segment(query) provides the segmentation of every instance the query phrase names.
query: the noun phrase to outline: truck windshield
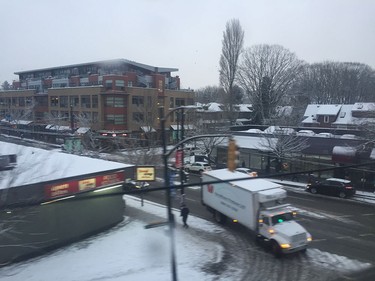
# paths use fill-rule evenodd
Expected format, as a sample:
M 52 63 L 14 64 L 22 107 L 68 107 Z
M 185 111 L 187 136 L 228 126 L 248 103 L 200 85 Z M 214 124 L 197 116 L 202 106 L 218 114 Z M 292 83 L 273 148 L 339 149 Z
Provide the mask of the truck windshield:
M 284 213 L 282 214 L 276 215 L 271 218 L 272 222 L 272 226 L 273 225 L 287 221 L 289 221 L 293 220 L 293 216 L 292 213 Z

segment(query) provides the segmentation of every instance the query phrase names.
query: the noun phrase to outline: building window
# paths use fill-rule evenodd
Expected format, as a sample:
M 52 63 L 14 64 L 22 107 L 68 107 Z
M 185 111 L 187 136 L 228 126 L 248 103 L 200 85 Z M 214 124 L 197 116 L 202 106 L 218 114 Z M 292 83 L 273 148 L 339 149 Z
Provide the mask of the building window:
M 53 107 L 58 107 L 59 105 L 59 98 L 57 97 L 51 97 L 50 100 L 50 106 Z
M 106 123 L 109 124 L 117 125 L 121 125 L 125 124 L 125 116 L 123 115 L 117 115 L 110 114 L 106 115 Z
M 60 107 L 65 108 L 67 108 L 69 105 L 69 101 L 68 96 L 60 96 Z
M 99 121 L 99 116 L 98 112 L 92 112 L 92 121 L 95 123 Z
M 176 101 L 176 107 L 184 106 L 185 104 L 185 100 L 180 98 L 176 98 L 175 103 Z
M 329 117 L 330 116 L 326 115 L 324 117 L 324 123 L 329 123 Z
M 84 108 L 91 108 L 91 103 L 90 96 L 88 95 L 82 95 L 81 98 L 81 107 Z
M 105 102 L 105 106 L 110 107 L 124 107 L 124 98 L 122 97 L 106 97 Z
M 107 90 L 113 89 L 112 88 L 112 80 L 106 80 L 105 82 L 105 86 Z
M 170 108 L 174 108 L 174 99 L 172 96 L 170 99 Z
M 125 81 L 121 80 L 115 80 L 115 86 L 117 90 L 124 90 L 125 88 Z
M 138 122 L 144 122 L 144 114 L 139 112 L 133 112 L 133 121 Z
M 132 105 L 143 106 L 144 104 L 144 97 L 140 96 L 133 96 L 132 99 Z
M 71 96 L 70 99 L 70 106 L 74 106 L 75 107 L 79 106 L 79 97 L 77 96 Z
M 128 87 L 133 87 L 133 82 L 132 81 L 128 81 Z
M 93 95 L 92 98 L 92 108 L 98 108 L 98 95 Z

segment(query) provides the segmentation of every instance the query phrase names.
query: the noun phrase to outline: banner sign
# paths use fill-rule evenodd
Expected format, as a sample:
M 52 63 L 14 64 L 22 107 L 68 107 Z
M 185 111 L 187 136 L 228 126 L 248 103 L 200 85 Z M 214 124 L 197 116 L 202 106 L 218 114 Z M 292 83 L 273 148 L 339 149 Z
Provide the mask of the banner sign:
M 178 169 L 182 167 L 183 165 L 183 150 L 179 149 L 181 150 L 177 150 L 176 152 L 175 163 L 175 167 Z
M 139 181 L 155 181 L 155 176 L 156 178 L 155 171 L 155 166 L 137 166 L 136 169 L 136 180 Z
M 124 171 L 120 171 L 112 174 L 100 175 L 95 177 L 79 180 L 74 180 L 66 182 L 51 184 L 45 186 L 45 199 L 51 199 L 64 196 L 69 196 L 79 192 L 91 190 L 100 188 L 105 186 L 118 184 L 122 184 L 125 180 L 125 176 Z

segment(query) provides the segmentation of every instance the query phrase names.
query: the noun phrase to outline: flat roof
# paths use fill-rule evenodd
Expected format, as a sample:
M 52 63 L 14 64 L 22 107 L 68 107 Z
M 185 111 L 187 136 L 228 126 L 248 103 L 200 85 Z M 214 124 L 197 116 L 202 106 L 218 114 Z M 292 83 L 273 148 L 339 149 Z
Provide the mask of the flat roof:
M 52 67 L 37 69 L 30 70 L 24 71 L 14 72 L 14 74 L 18 75 L 33 72 L 45 71 L 50 70 L 65 68 L 70 68 L 83 66 L 88 65 L 97 64 L 101 65 L 121 63 L 134 65 L 148 70 L 156 72 L 174 72 L 179 70 L 176 68 L 157 67 L 140 63 L 133 61 L 125 59 L 114 59 L 112 60 L 107 60 L 90 62 L 84 63 L 67 65 Z
M 0 141 L 0 155 L 17 154 L 17 164 L 15 168 L 11 170 L 1 171 L 0 184 L 0 189 L 8 188 L 61 179 L 83 175 L 123 169 L 134 166 L 135 165 L 126 164 L 98 159 L 76 155 L 64 153 L 57 150 L 46 150 L 33 147 L 24 146 Z
M 204 172 L 204 174 L 208 175 L 220 180 L 227 181 L 238 186 L 242 187 L 242 188 L 251 192 L 256 192 L 276 188 L 281 188 L 282 185 L 268 180 L 259 178 L 255 178 L 240 172 L 235 172 L 237 171 L 232 172 L 225 168 L 226 169 L 221 169 Z M 241 179 L 244 178 L 244 180 L 229 181 L 235 179 Z

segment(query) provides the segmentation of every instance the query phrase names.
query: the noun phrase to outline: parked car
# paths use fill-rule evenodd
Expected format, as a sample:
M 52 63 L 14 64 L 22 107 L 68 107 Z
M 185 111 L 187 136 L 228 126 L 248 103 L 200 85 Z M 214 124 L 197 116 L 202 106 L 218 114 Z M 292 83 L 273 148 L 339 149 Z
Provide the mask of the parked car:
M 249 175 L 253 177 L 256 177 L 257 176 L 257 172 L 250 170 L 252 169 L 242 167 L 240 168 L 236 168 L 236 171 L 239 172 Z
M 301 130 L 297 132 L 297 136 L 313 136 L 316 134 L 311 130 Z
M 123 189 L 126 191 L 134 190 L 138 189 L 145 188 L 149 187 L 151 185 L 147 182 L 141 182 L 133 180 L 128 180 L 130 181 L 125 182 L 123 186 Z
M 185 165 L 185 171 L 190 172 L 194 172 L 201 173 L 205 171 L 209 171 L 213 169 L 211 167 L 208 163 L 202 162 L 193 162 L 195 163 Z
M 341 198 L 346 198 L 350 197 L 354 195 L 356 191 L 350 180 L 343 179 L 337 178 L 328 178 L 328 179 L 321 181 L 316 181 L 308 184 L 306 190 L 314 194 L 318 193 L 335 196 L 339 196 Z

